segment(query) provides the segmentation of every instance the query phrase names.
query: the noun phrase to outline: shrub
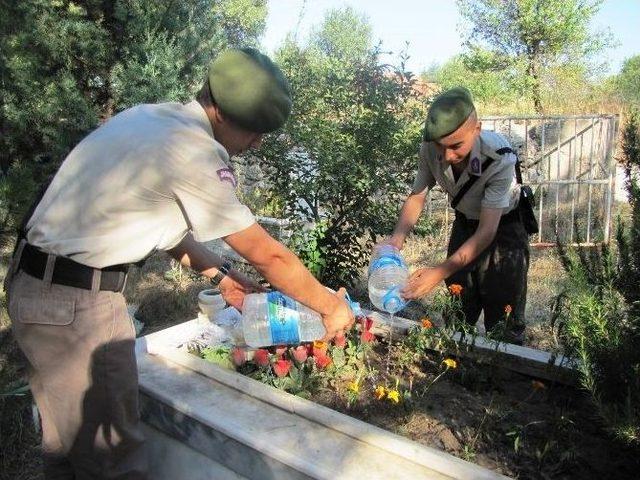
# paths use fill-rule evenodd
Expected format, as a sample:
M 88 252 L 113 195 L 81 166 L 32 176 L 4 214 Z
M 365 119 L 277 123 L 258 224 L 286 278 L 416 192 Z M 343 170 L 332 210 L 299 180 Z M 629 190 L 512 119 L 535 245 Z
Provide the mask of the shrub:
M 622 147 L 627 178 L 627 189 L 632 207 L 631 226 L 620 225 L 617 234 L 617 252 L 605 246 L 586 252 L 580 249 L 567 250 L 559 243 L 559 253 L 565 269 L 568 273 L 568 281 L 558 299 L 557 310 L 561 337 L 566 347 L 567 353 L 578 358 L 580 362 L 579 369 L 582 386 L 589 392 L 599 415 L 604 421 L 606 428 L 625 443 L 637 445 L 640 441 L 640 315 L 638 285 L 640 281 L 640 190 L 638 186 L 638 171 L 640 167 L 640 142 L 637 113 L 631 112 L 623 132 Z

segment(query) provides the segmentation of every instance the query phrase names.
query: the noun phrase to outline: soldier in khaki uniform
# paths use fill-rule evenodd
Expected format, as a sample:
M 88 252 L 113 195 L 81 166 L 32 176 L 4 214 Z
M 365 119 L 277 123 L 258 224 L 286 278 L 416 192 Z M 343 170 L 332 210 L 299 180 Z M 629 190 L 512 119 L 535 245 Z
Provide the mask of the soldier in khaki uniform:
M 466 89 L 460 87 L 444 92 L 435 99 L 428 113 L 423 141 L 420 151 L 418 171 L 412 192 L 405 202 L 390 242 L 401 250 L 406 237 L 417 221 L 423 209 L 428 190 L 438 184 L 448 194 L 456 213 L 448 248 L 448 257 L 442 264 L 418 270 L 412 274 L 402 294 L 409 300 L 424 296 L 443 280 L 449 285 L 458 283 L 463 287 L 462 300 L 466 321 L 474 325 L 483 310 L 486 330 L 491 331 L 500 322 L 507 327 L 506 339 L 516 343 L 522 343 L 524 332 L 524 317 L 529 259 L 528 240 L 518 209 L 520 186 L 516 180 L 514 168 L 517 158 L 506 139 L 498 133 L 482 130 L 470 94 Z
M 156 250 L 164 250 L 183 263 L 217 282 L 226 301 L 240 307 L 245 293 L 260 288 L 200 244 L 220 237 L 252 264 L 277 289 L 321 313 L 329 338 L 349 326 L 353 319 L 343 293 L 331 294 L 307 271 L 295 255 L 265 232 L 235 194 L 236 179 L 228 157 L 260 145 L 263 133 L 278 129 L 287 120 L 291 107 L 290 88 L 281 71 L 267 57 L 252 49 L 226 50 L 211 63 L 207 81 L 195 101 L 185 104 L 169 103 L 137 106 L 121 112 L 90 134 L 70 152 L 25 224 L 6 283 L 14 334 L 29 363 L 31 388 L 42 417 L 45 478 L 92 479 L 147 479 L 147 463 L 138 412 L 138 385 L 134 346 L 135 334 L 122 294 L 129 264 L 138 262 Z

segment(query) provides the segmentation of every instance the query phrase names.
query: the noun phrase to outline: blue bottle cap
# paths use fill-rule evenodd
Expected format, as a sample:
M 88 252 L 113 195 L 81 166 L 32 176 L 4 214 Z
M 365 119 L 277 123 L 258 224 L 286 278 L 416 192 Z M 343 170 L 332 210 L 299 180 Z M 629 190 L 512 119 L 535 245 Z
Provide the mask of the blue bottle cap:
M 399 292 L 399 288 L 397 287 L 387 291 L 387 292 L 382 299 L 383 309 L 387 312 L 393 314 L 397 313 L 401 310 L 406 306 L 407 302 L 400 297 Z

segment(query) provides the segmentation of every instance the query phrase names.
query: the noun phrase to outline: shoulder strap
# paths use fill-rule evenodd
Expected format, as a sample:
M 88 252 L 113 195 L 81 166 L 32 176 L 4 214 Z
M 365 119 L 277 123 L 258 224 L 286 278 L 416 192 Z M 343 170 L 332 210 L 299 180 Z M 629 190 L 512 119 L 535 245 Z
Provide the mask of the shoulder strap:
M 461 200 L 468 191 L 475 183 L 481 176 L 472 175 L 469 179 L 461 188 L 453 199 L 451 203 L 451 207 L 455 209 Z M 481 169 L 482 172 L 485 172 L 488 167 L 496 160 L 492 157 L 488 157 L 483 163 Z
M 515 171 L 517 183 L 521 185 L 523 184 L 521 172 L 520 161 L 518 155 L 516 151 L 509 147 L 503 147 L 495 151 L 498 155 L 503 155 L 506 153 L 511 153 L 516 156 Z

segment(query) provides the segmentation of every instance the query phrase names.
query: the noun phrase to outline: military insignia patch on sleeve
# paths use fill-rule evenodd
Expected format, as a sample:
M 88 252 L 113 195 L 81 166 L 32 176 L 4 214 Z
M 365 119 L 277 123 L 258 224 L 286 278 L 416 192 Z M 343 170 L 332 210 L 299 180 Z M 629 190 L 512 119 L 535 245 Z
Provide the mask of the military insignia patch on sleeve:
M 237 186 L 237 180 L 234 173 L 232 169 L 228 168 L 223 168 L 216 171 L 220 181 L 226 181 L 232 184 L 234 188 Z
M 482 171 L 482 168 L 481 163 L 478 157 L 473 157 L 470 163 L 470 172 L 475 175 L 481 175 Z

